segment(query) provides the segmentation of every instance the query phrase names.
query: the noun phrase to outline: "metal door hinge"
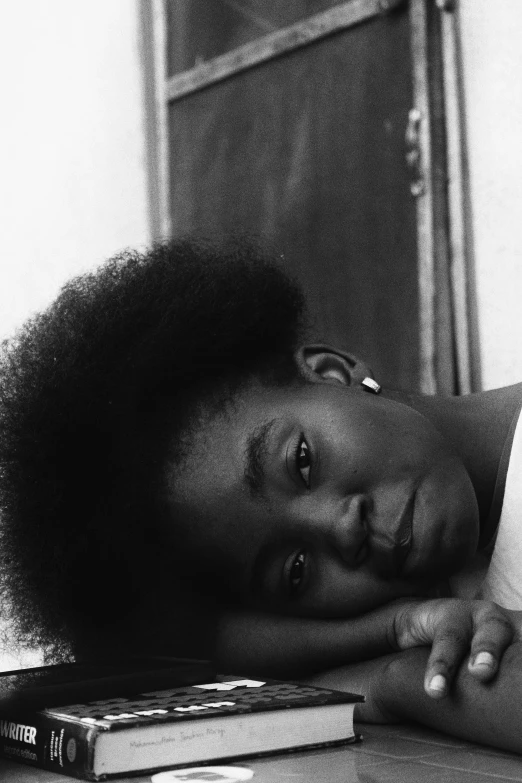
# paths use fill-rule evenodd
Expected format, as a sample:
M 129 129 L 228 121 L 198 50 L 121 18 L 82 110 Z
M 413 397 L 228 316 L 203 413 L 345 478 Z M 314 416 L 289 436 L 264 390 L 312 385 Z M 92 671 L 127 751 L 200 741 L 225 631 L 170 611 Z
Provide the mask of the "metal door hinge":
M 406 150 L 406 161 L 410 175 L 410 190 L 412 195 L 416 197 L 422 195 L 425 191 L 425 182 L 422 167 L 421 142 L 421 133 L 422 115 L 419 109 L 413 108 L 409 112 L 405 136 Z

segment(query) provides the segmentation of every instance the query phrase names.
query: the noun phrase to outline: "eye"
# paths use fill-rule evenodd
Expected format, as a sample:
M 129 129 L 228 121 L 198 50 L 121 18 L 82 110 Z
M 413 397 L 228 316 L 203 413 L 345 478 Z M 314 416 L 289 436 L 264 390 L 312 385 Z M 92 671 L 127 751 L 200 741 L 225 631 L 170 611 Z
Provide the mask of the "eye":
M 308 445 L 305 439 L 301 437 L 297 445 L 295 459 L 297 470 L 305 485 L 309 490 L 310 486 L 311 458 L 311 453 Z
M 306 551 L 301 551 L 295 556 L 291 562 L 288 575 L 288 582 L 290 594 L 294 594 L 299 591 L 302 587 L 305 575 L 306 559 Z

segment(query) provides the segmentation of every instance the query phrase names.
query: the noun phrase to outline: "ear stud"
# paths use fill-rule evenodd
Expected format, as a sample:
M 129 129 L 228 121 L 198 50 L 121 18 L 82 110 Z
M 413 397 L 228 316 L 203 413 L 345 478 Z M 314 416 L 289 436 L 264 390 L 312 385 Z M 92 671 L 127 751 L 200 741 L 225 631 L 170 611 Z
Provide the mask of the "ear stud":
M 375 394 L 379 394 L 382 389 L 381 385 L 374 380 L 374 378 L 366 377 L 361 381 L 361 385 L 365 391 Z

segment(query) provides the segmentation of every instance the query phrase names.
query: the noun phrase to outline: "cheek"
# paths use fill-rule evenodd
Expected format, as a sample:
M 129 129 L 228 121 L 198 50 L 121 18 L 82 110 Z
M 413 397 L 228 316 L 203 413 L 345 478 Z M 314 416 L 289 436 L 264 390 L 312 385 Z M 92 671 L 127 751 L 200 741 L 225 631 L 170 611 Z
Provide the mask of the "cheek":
M 430 465 L 440 459 L 441 444 L 429 440 L 411 427 L 411 422 L 395 422 L 384 418 L 370 423 L 360 420 L 357 427 L 353 427 L 348 438 L 339 430 L 331 434 L 336 446 L 336 453 L 340 458 L 344 469 L 349 468 L 350 477 L 366 481 L 367 486 L 375 486 L 391 483 L 398 480 L 408 479 L 415 480 L 415 477 L 429 469 Z
M 439 465 L 424 477 L 417 493 L 413 529 L 413 553 L 411 559 L 410 577 L 441 578 L 453 573 L 464 565 L 467 560 L 475 554 L 478 543 L 479 529 L 478 506 L 474 490 L 468 475 L 460 463 L 450 461 Z
M 447 529 L 451 531 L 452 523 L 458 524 L 459 520 L 478 524 L 478 509 L 476 496 L 469 476 L 460 460 L 451 456 L 438 462 L 426 477 L 421 488 L 425 505 L 432 508 L 434 513 L 446 516 Z

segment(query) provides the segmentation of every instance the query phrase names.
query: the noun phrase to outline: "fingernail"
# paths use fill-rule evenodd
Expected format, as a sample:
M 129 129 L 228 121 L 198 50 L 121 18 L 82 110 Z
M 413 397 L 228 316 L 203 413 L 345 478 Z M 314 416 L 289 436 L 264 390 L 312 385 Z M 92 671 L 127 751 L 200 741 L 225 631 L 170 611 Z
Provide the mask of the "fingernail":
M 440 692 L 440 693 L 446 691 L 446 681 L 445 677 L 439 674 L 434 676 L 431 680 L 429 684 L 429 689 L 433 691 Z
M 473 666 L 491 668 L 495 666 L 495 660 L 491 653 L 487 652 L 479 652 L 475 657 L 473 661 Z

